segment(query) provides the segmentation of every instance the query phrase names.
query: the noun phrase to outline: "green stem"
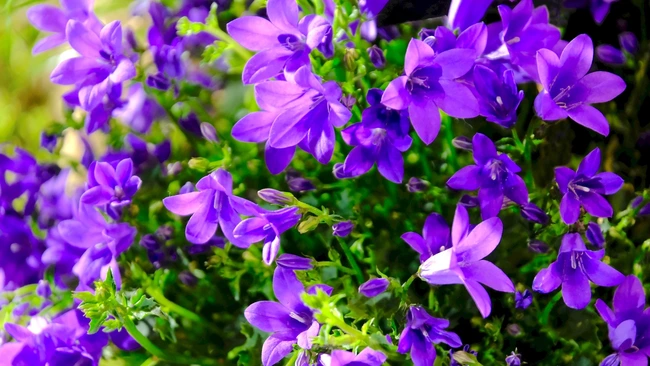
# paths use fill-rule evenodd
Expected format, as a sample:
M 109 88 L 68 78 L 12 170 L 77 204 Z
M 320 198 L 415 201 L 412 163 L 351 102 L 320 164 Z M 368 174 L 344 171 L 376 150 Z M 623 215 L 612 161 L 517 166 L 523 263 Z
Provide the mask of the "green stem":
M 449 152 L 449 156 L 450 164 L 455 173 L 459 168 L 456 149 L 454 147 L 452 142 L 455 137 L 453 131 L 452 120 L 450 116 L 443 114 L 442 119 L 444 126 L 445 134 L 445 138 Z
M 408 291 L 412 283 L 417 277 L 417 273 L 414 273 L 402 286 L 402 288 L 404 292 Z
M 364 282 L 364 278 L 363 274 L 354 257 L 349 247 L 342 238 L 336 237 L 347 259 L 355 273 L 358 283 L 361 284 Z
M 541 321 L 542 325 L 546 325 L 548 321 L 548 318 L 552 309 L 557 302 L 562 298 L 562 294 L 559 290 L 556 295 L 549 302 L 544 309 L 542 314 L 540 318 L 540 323 Z
M 154 344 L 145 336 L 139 331 L 128 315 L 126 315 L 121 317 L 122 323 L 127 331 L 147 352 L 156 357 L 162 359 L 169 359 L 165 352 L 159 348 Z
M 195 313 L 175 303 L 166 298 L 161 290 L 156 288 L 150 287 L 146 289 L 146 293 L 150 295 L 157 302 L 164 307 L 168 308 L 170 311 L 174 312 L 187 319 L 191 320 L 195 322 L 202 322 L 201 317 Z

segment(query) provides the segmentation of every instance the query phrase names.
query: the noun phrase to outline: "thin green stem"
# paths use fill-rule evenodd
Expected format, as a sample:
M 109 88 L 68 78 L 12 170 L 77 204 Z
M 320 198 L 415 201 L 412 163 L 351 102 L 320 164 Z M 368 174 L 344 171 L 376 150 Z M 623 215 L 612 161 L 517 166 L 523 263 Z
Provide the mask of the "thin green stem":
M 146 293 L 159 303 L 159 304 L 173 312 L 187 319 L 191 320 L 195 322 L 202 322 L 201 317 L 195 313 L 175 303 L 166 298 L 161 290 L 157 288 L 150 287 L 146 289 Z
M 447 146 L 449 150 L 449 161 L 450 165 L 455 173 L 459 168 L 459 164 L 457 158 L 457 154 L 452 142 L 455 137 L 453 132 L 453 128 L 452 121 L 451 117 L 443 113 L 442 119 L 444 127 L 445 133 L 445 139 Z
M 363 274 L 354 257 L 349 247 L 342 238 L 336 237 L 347 259 L 355 273 L 358 283 L 361 284 L 364 282 L 364 278 Z
M 121 317 L 122 324 L 127 331 L 147 352 L 156 357 L 162 359 L 169 359 L 168 355 L 166 355 L 164 351 L 159 348 L 138 330 L 136 326 L 127 314 Z

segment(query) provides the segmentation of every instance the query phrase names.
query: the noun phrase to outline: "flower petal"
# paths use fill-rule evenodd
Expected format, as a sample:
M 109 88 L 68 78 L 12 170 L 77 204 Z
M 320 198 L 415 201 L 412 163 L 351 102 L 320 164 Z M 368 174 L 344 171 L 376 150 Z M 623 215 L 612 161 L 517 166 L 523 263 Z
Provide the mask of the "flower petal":
M 634 310 L 641 312 L 645 306 L 645 292 L 641 282 L 635 275 L 628 275 L 625 279 L 615 291 L 613 301 L 613 306 L 616 313 L 619 313 Z
M 434 141 L 440 130 L 441 121 L 437 106 L 429 99 L 423 97 L 419 98 L 414 98 L 408 109 L 411 122 L 417 134 L 424 143 L 428 145 Z
M 470 227 L 469 215 L 467 209 L 462 205 L 458 204 L 456 207 L 455 214 L 452 226 L 451 237 L 453 246 L 457 247 L 459 244 L 466 236 L 469 231 Z
M 281 32 L 278 28 L 269 21 L 261 17 L 255 16 L 245 16 L 235 19 L 227 24 L 227 30 L 229 35 L 244 47 L 253 51 L 262 51 L 278 44 L 278 37 Z
M 100 39 L 95 33 L 90 30 L 82 23 L 75 20 L 71 20 L 67 23 L 66 30 L 66 36 L 70 46 L 82 56 L 90 58 L 101 58 L 100 53 L 102 47 Z
M 590 281 L 599 286 L 609 287 L 621 284 L 625 278 L 620 272 L 608 265 L 598 260 L 583 258 L 584 271 Z
M 459 262 L 468 263 L 475 262 L 484 258 L 492 252 L 498 245 L 501 239 L 503 231 L 503 224 L 499 218 L 495 217 L 486 220 L 477 225 L 458 245 L 454 247 Z
M 568 193 L 564 195 L 560 203 L 560 215 L 565 224 L 571 225 L 577 221 L 580 215 L 580 203 L 572 192 L 568 192 Z
M 273 287 L 274 293 L 279 302 L 287 308 L 293 311 L 303 311 L 305 307 L 301 299 L 301 296 L 304 291 L 304 286 L 298 279 L 294 271 L 293 270 L 278 266 L 274 272 L 273 281 Z
M 489 160 L 497 157 L 497 150 L 495 144 L 485 135 L 480 133 L 476 133 L 472 139 L 473 154 L 474 160 L 478 165 L 483 165 L 487 164 Z
M 467 290 L 471 296 L 478 308 L 483 318 L 487 318 L 491 311 L 491 301 L 489 296 L 487 292 L 479 282 L 472 280 L 465 280 L 464 284 Z
M 624 184 L 624 180 L 616 174 L 611 172 L 605 172 L 594 175 L 594 177 L 597 181 L 598 187 L 593 190 L 597 193 L 608 195 L 614 194 L 620 190 Z
M 604 136 L 608 136 L 610 129 L 609 124 L 605 116 L 598 110 L 592 106 L 583 104 L 567 110 L 568 115 L 573 121 Z
M 380 151 L 377 163 L 377 167 L 381 175 L 391 182 L 398 184 L 402 182 L 404 173 L 404 161 L 401 153 L 395 148 L 391 146 L 384 146 Z
M 185 232 L 187 240 L 191 243 L 196 244 L 203 244 L 208 242 L 215 234 L 219 224 L 218 217 L 219 213 L 212 204 L 203 204 L 199 206 L 197 211 L 193 213 L 187 224 Z M 214 197 L 213 194 L 208 197 Z M 191 192 L 184 195 L 192 194 Z
M 532 287 L 534 291 L 539 292 L 545 294 L 549 293 L 555 290 L 560 286 L 562 282 L 561 271 L 557 262 L 553 262 L 549 267 L 543 269 L 535 276 Z
M 381 98 L 381 103 L 390 108 L 397 110 L 402 110 L 407 108 L 411 102 L 411 96 L 409 92 L 406 87 L 407 80 L 408 80 L 406 76 L 400 76 L 389 83 Z
M 272 124 L 278 115 L 277 113 L 273 112 L 261 111 L 250 113 L 234 124 L 231 133 L 234 139 L 244 142 L 248 142 L 259 143 L 267 140 L 268 139 Z
M 596 148 L 590 152 L 580 163 L 576 172 L 577 175 L 583 175 L 587 177 L 591 177 L 596 174 L 600 167 L 601 157 L 601 153 L 599 148 Z
M 412 38 L 409 44 L 406 53 L 405 58 L 404 73 L 408 76 L 418 67 L 429 64 L 434 60 L 435 54 L 432 48 L 425 43 L 417 39 Z
M 615 98 L 625 90 L 626 86 L 625 81 L 617 75 L 607 72 L 598 71 L 586 75 L 578 82 L 579 86 L 583 87 L 589 91 L 587 98 L 583 101 L 586 103 L 602 103 L 607 102 Z
M 461 268 L 466 278 L 474 280 L 497 291 L 514 293 L 515 289 L 512 282 L 502 270 L 492 263 L 484 260 L 480 260 L 466 267 Z
M 28 9 L 26 14 L 29 21 L 36 28 L 42 31 L 64 33 L 68 19 L 62 10 L 52 5 L 46 4 L 38 4 Z
M 457 190 L 466 190 L 470 191 L 477 190 L 480 186 L 478 174 L 480 170 L 477 165 L 470 165 L 460 169 L 447 181 L 447 185 L 451 188 Z
M 458 118 L 472 118 L 478 116 L 479 112 L 479 108 L 478 101 L 474 95 L 467 86 L 455 81 L 440 79 L 439 83 L 443 90 L 443 94 L 441 98 L 435 98 L 436 105 L 450 116 Z
M 558 185 L 559 189 L 562 194 L 566 194 L 567 192 L 569 182 L 575 178 L 576 172 L 571 169 L 567 167 L 555 167 L 555 178 Z
M 265 161 L 268 169 L 271 174 L 278 174 L 285 170 L 292 160 L 296 150 L 295 146 L 280 149 L 271 147 L 268 141 L 265 148 Z
M 182 216 L 190 215 L 198 211 L 203 206 L 208 206 L 212 204 L 213 198 L 213 194 L 208 191 L 204 191 L 200 192 L 193 192 L 167 197 L 163 199 L 163 204 L 168 210 L 177 215 Z
M 586 211 L 591 215 L 597 217 L 612 217 L 613 213 L 613 209 L 607 200 L 599 194 L 592 192 L 588 192 L 583 195 L 580 200 Z
M 249 323 L 259 329 L 265 332 L 272 332 L 290 330 L 294 324 L 299 323 L 290 316 L 290 309 L 288 309 L 280 303 L 269 301 L 261 301 L 252 304 L 245 310 L 244 315 Z
M 587 276 L 578 269 L 572 270 L 573 269 L 565 270 L 562 279 L 562 294 L 565 304 L 569 307 L 575 309 L 583 309 L 589 304 L 591 297 L 591 290 Z

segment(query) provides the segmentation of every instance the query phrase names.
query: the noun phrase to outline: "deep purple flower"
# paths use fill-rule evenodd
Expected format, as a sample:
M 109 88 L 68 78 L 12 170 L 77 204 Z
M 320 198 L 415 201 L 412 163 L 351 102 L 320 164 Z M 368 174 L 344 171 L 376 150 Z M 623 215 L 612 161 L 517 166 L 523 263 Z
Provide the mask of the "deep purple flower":
M 601 157 L 600 149 L 596 148 L 587 155 L 579 165 L 576 172 L 567 167 L 559 167 L 555 168 L 555 175 L 558 186 L 563 196 L 560 206 L 560 213 L 563 221 L 568 225 L 575 223 L 580 218 L 580 206 L 584 207 L 589 214 L 596 217 L 610 217 L 614 214 L 611 206 L 603 196 L 614 194 L 622 187 L 624 183 L 623 179 L 614 173 L 609 172 L 597 173 L 600 167 Z
M 113 208 L 119 208 L 130 204 L 133 196 L 139 189 L 142 183 L 141 179 L 137 176 L 133 175 L 133 161 L 130 159 L 124 159 L 115 164 L 111 164 L 106 162 L 94 162 L 89 169 L 87 189 L 81 197 L 81 202 L 85 204 L 96 206 L 109 205 Z
M 346 237 L 351 233 L 354 228 L 354 224 L 350 221 L 343 221 L 332 225 L 333 235 L 339 237 Z
M 440 114 L 435 112 L 439 108 L 454 118 L 469 118 L 477 116 L 479 111 L 478 102 L 469 88 L 463 84 L 453 80 L 466 74 L 474 65 L 475 54 L 473 50 L 465 49 L 454 49 L 436 54 L 430 46 L 420 40 L 412 39 L 409 44 L 405 58 L 404 76 L 400 76 L 390 83 L 383 94 L 381 102 L 388 107 L 395 110 L 402 110 L 407 109 L 414 128 L 420 138 L 427 144 L 433 143 L 440 129 Z
M 639 43 L 637 38 L 634 33 L 630 32 L 624 32 L 619 35 L 619 43 L 622 49 L 627 52 L 633 55 L 639 51 Z
M 327 366 L 382 366 L 387 359 L 387 356 L 383 353 L 367 347 L 360 352 L 360 353 L 356 355 L 352 352 L 341 350 L 333 350 L 330 355 L 324 354 L 319 357 L 320 364 Z
M 600 226 L 596 223 L 590 222 L 587 227 L 585 234 L 589 242 L 601 250 L 605 244 L 605 239 L 601 230 Z
M 366 50 L 369 56 L 371 62 L 375 68 L 380 69 L 384 68 L 386 63 L 386 59 L 385 57 L 382 49 L 375 45 L 374 45 Z
M 291 168 L 286 170 L 285 179 L 290 191 L 297 192 L 301 192 L 315 190 L 316 188 L 313 182 L 309 179 L 305 178 L 298 172 Z
M 605 63 L 613 65 L 621 65 L 625 64 L 626 60 L 624 53 L 620 50 L 610 45 L 601 45 L 596 48 L 596 55 L 599 60 Z
M 376 18 L 388 2 L 388 0 L 361 0 L 358 2 L 359 6 L 359 10 L 364 20 L 360 22 L 356 21 L 350 24 L 353 34 L 357 33 L 359 27 L 362 38 L 372 43 L 377 37 L 378 31 L 377 29 Z
M 71 45 L 81 56 L 64 60 L 54 69 L 50 77 L 53 83 L 64 85 L 79 84 L 79 100 L 81 107 L 88 112 L 99 105 L 112 87 L 125 81 L 133 78 L 136 74 L 135 66 L 129 58 L 123 54 L 122 45 L 122 29 L 120 21 L 115 21 L 103 27 L 99 35 L 81 23 L 75 20 L 70 20 L 66 27 L 66 36 Z
M 227 31 L 236 41 L 246 48 L 258 52 L 246 63 L 241 78 L 246 85 L 267 80 L 284 72 L 288 79 L 301 67 L 310 65 L 309 53 L 314 49 L 332 42 L 332 26 L 326 19 L 316 15 L 308 15 L 299 20 L 299 9 L 297 3 L 292 0 L 270 0 L 267 4 L 267 12 L 269 20 L 256 16 L 244 16 L 236 19 L 227 24 Z
M 528 290 L 523 291 L 525 292 L 516 292 L 515 295 L 515 308 L 520 310 L 524 310 L 532 304 L 533 297 L 531 292 Z
M 410 353 L 412 361 L 415 366 L 429 366 L 434 364 L 436 356 L 436 352 L 433 344 L 445 343 L 453 348 L 460 347 L 462 343 L 458 335 L 445 330 L 449 325 L 449 321 L 445 319 L 435 318 L 429 315 L 424 308 L 417 306 L 411 306 L 407 313 L 407 323 L 400 336 L 397 352 L 404 354 Z
M 432 285 L 463 284 L 474 300 L 484 318 L 491 313 L 491 303 L 489 295 L 482 285 L 487 286 L 501 292 L 515 292 L 514 286 L 512 282 L 503 271 L 493 264 L 483 259 L 493 251 L 500 242 L 503 230 L 503 225 L 497 217 L 490 218 L 471 228 L 469 220 L 469 215 L 464 206 L 458 204 L 451 232 L 451 247 L 435 254 L 420 265 L 419 276 Z
M 362 284 L 358 289 L 359 293 L 366 297 L 370 298 L 375 297 L 384 292 L 385 292 L 390 284 L 389 280 L 384 278 L 375 278 L 370 280 L 369 280 Z
M 239 241 L 248 245 L 263 241 L 263 249 L 262 253 L 264 262 L 269 265 L 274 261 L 280 248 L 280 235 L 297 224 L 301 217 L 297 207 L 288 207 L 274 211 L 264 211 L 260 210 L 254 217 L 243 220 L 234 228 L 233 233 L 234 237 Z
M 237 239 L 233 233 L 236 226 L 242 221 L 239 215 L 254 216 L 261 210 L 252 202 L 233 195 L 232 190 L 232 175 L 223 169 L 218 170 L 203 178 L 196 185 L 198 191 L 181 194 L 163 199 L 163 203 L 168 210 L 175 214 L 182 216 L 191 216 L 187 224 L 185 233 L 188 241 L 195 244 L 205 244 L 215 235 L 216 230 L 220 226 L 223 233 L 233 245 L 246 249 L 250 244 Z
M 512 352 L 511 355 L 507 356 L 505 360 L 507 365 L 508 366 L 520 366 L 522 362 L 521 361 L 521 355 L 514 352 Z
M 312 339 L 318 335 L 321 326 L 314 317 L 314 312 L 302 302 L 301 295 L 305 292 L 303 284 L 299 281 L 294 272 L 279 266 L 275 269 L 273 280 L 273 290 L 278 302 L 266 301 L 260 301 L 252 304 L 245 310 L 244 314 L 248 322 L 262 331 L 271 333 L 264 343 L 262 351 L 262 365 L 267 366 L 276 364 L 292 351 L 295 344 L 304 349 L 310 349 L 312 345 Z
M 149 143 L 141 138 L 133 134 L 128 134 L 124 139 L 126 147 L 127 146 L 131 148 L 126 150 L 127 156 L 130 156 L 133 161 L 135 172 L 144 172 L 158 166 L 160 166 L 163 172 L 167 172 L 168 169 L 161 164 L 168 160 L 171 154 L 171 144 L 169 140 L 164 140 L 158 144 Z M 105 157 L 101 160 L 110 160 Z
M 180 281 L 185 285 L 189 287 L 194 287 L 196 286 L 198 282 L 198 278 L 191 273 L 190 271 L 185 270 L 180 272 L 178 276 Z
M 404 161 L 401 153 L 406 151 L 411 147 L 412 139 L 408 134 L 410 126 L 406 112 L 393 110 L 380 103 L 383 91 L 376 89 L 369 89 L 366 99 L 371 106 L 363 111 L 361 123 L 354 124 L 341 131 L 341 135 L 346 143 L 354 147 L 345 160 L 343 170 L 339 174 L 347 178 L 356 177 L 364 174 L 376 163 L 379 171 L 385 178 L 395 183 L 401 183 L 404 172 Z
M 645 306 L 645 292 L 641 281 L 633 275 L 628 275 L 614 292 L 613 309 L 609 308 L 601 298 L 596 301 L 595 307 L 600 315 L 607 324 L 610 342 L 616 353 L 607 357 L 600 366 L 619 366 L 631 366 L 647 364 L 650 353 L 650 313 Z
M 39 279 L 43 278 L 43 274 L 45 269 L 41 262 L 41 256 L 44 250 L 43 242 L 38 239 L 33 233 L 27 221 L 13 215 L 0 213 L 0 273 L 4 274 L 3 285 L 3 290 L 13 290 L 28 284 L 36 283 Z
M 531 202 L 521 205 L 521 216 L 527 220 L 533 222 L 538 223 L 543 225 L 547 225 L 550 221 L 549 216 L 542 210 L 538 206 Z
M 430 183 L 428 181 L 415 177 L 411 177 L 407 183 L 406 186 L 407 186 L 407 190 L 411 193 L 420 192 L 424 190 L 428 187 Z
M 155 119 L 165 116 L 164 110 L 155 100 L 148 97 L 144 89 L 142 83 L 134 83 L 129 87 L 128 94 L 128 98 L 125 104 L 115 110 L 112 114 L 126 125 L 130 127 L 137 133 L 147 133 Z
M 639 207 L 643 202 L 644 200 L 642 196 L 639 196 L 634 199 L 631 203 L 631 207 L 635 209 L 639 208 Z M 640 208 L 639 212 L 638 213 L 639 216 L 645 216 L 650 215 L 650 204 L 646 204 L 644 207 Z
M 549 249 L 549 246 L 545 243 L 543 241 L 534 239 L 529 242 L 528 245 L 529 250 L 530 250 L 535 253 L 547 253 Z
M 449 11 L 447 20 L 450 28 L 454 30 L 459 28 L 462 31 L 480 21 L 493 1 L 494 0 L 452 0 Z
M 538 115 L 545 121 L 555 121 L 569 117 L 577 123 L 605 136 L 609 135 L 609 125 L 604 115 L 589 104 L 609 102 L 625 90 L 625 82 L 619 76 L 606 72 L 595 72 L 587 74 L 591 66 L 593 58 L 593 45 L 590 37 L 584 34 L 578 36 L 567 45 L 559 58 L 556 53 L 548 49 L 540 49 L 537 54 L 537 64 L 541 83 L 544 89 L 535 99 L 535 108 Z
M 276 261 L 277 265 L 291 270 L 309 270 L 313 269 L 313 262 L 311 259 L 291 254 L 285 253 L 278 257 Z
M 456 36 L 454 32 L 443 26 L 439 26 L 434 30 L 423 28 L 419 34 L 421 40 L 432 48 L 436 54 L 453 49 L 461 49 L 472 50 L 476 59 L 485 51 L 488 38 L 488 31 L 485 23 L 478 23 L 472 25 Z
M 447 249 L 451 246 L 450 239 L 450 231 L 449 227 L 444 219 L 440 214 L 432 213 L 427 218 L 424 224 L 422 237 L 420 234 L 413 232 L 404 233 L 401 237 L 413 249 L 420 254 L 420 262 L 424 262 L 432 256 L 441 252 Z
M 517 109 L 524 96 L 524 91 L 518 91 L 514 78 L 514 72 L 511 70 L 505 70 L 502 75 L 498 75 L 491 69 L 481 65 L 477 65 L 474 69 L 473 74 L 473 78 L 478 97 L 480 114 L 485 117 L 489 122 L 493 122 L 507 128 L 512 128 L 515 124 L 517 120 Z
M 52 169 L 54 166 L 38 164 L 37 160 L 28 152 L 20 148 L 16 148 L 14 156 L 10 157 L 0 153 L 0 214 L 5 210 L 10 213 L 14 211 L 13 204 L 14 200 L 23 197 L 26 201 L 22 213 L 29 216 L 33 211 L 37 202 L 38 197 L 38 193 L 42 184 L 47 181 L 55 175 L 57 169 Z M 11 173 L 13 179 L 7 180 L 8 173 Z
M 480 202 L 482 219 L 486 219 L 498 215 L 503 205 L 504 196 L 520 205 L 528 204 L 528 193 L 525 183 L 522 178 L 517 175 L 521 170 L 518 165 L 511 160 L 507 154 L 498 154 L 495 144 L 484 134 L 476 133 L 472 141 L 474 159 L 477 165 L 468 165 L 457 172 L 446 182 L 450 188 L 458 190 L 479 190 L 478 195 Z
M 540 271 L 536 276 L 533 283 L 533 290 L 545 294 L 553 291 L 562 285 L 562 296 L 566 305 L 574 309 L 583 309 L 589 304 L 591 297 L 590 281 L 599 286 L 616 286 L 624 280 L 624 276 L 615 269 L 601 261 L 604 255 L 604 250 L 592 251 L 587 249 L 579 233 L 566 233 L 563 238 L 557 260 L 548 267 Z

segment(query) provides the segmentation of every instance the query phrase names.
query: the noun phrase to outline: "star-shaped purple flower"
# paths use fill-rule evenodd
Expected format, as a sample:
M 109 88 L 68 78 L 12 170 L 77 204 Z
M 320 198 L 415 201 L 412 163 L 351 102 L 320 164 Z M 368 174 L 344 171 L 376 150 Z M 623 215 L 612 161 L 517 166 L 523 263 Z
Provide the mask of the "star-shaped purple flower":
M 596 148 L 589 153 L 583 160 L 575 171 L 567 167 L 559 167 L 555 168 L 555 175 L 558 186 L 563 196 L 560 205 L 560 214 L 563 221 L 568 225 L 575 223 L 580 218 L 580 206 L 584 207 L 588 214 L 597 217 L 610 217 L 614 214 L 610 203 L 602 196 L 614 194 L 622 187 L 624 183 L 623 179 L 614 173 L 610 172 L 597 173 L 600 167 L 601 157 L 600 149 Z
M 604 250 L 593 251 L 587 250 L 586 246 L 579 233 L 566 233 L 563 238 L 557 260 L 537 274 L 533 282 L 533 290 L 545 294 L 553 291 L 562 285 L 562 296 L 566 305 L 574 309 L 583 309 L 588 305 L 591 299 L 591 290 L 589 282 L 602 286 L 609 287 L 618 285 L 624 280 L 624 276 L 615 269 L 601 261 L 604 255 Z
M 432 213 L 426 218 L 424 225 L 422 235 L 414 232 L 410 232 L 404 233 L 401 237 L 413 249 L 420 254 L 420 262 L 424 262 L 432 256 L 441 252 L 447 249 L 451 246 L 450 237 L 450 229 L 444 218 L 439 213 Z
M 515 292 L 514 285 L 504 272 L 492 263 L 483 259 L 493 251 L 500 242 L 503 230 L 503 225 L 497 217 L 490 218 L 471 228 L 468 213 L 464 206 L 458 204 L 451 232 L 451 247 L 435 254 L 420 265 L 419 276 L 432 285 L 463 284 L 471 295 L 483 317 L 487 317 L 491 311 L 491 299 L 482 284 L 501 292 Z
M 137 176 L 133 175 L 133 161 L 129 158 L 112 164 L 105 162 L 93 162 L 89 169 L 87 189 L 81 196 L 81 203 L 97 206 L 109 205 L 113 208 L 120 208 L 130 204 L 133 196 L 139 189 L 142 183 L 141 179 Z
M 474 161 L 477 165 L 468 165 L 457 172 L 446 182 L 450 188 L 458 190 L 474 190 L 479 189 L 478 196 L 480 203 L 482 219 L 486 219 L 498 215 L 502 207 L 505 197 L 520 205 L 528 203 L 528 193 L 525 183 L 522 178 L 517 175 L 521 170 L 518 165 L 511 160 L 507 154 L 498 154 L 494 143 L 485 135 L 478 133 L 472 139 Z
M 297 207 L 288 207 L 274 211 L 261 211 L 257 216 L 243 220 L 234 229 L 233 234 L 235 238 L 250 245 L 262 241 L 264 242 L 263 251 L 263 260 L 268 266 L 274 261 L 280 248 L 280 238 L 281 234 L 297 224 L 301 217 Z
M 490 68 L 480 65 L 474 67 L 473 75 L 473 79 L 476 90 L 479 103 L 479 110 L 481 115 L 486 117 L 487 121 L 495 123 L 507 128 L 512 128 L 515 124 L 517 120 L 517 109 L 524 96 L 524 91 L 518 91 L 515 81 L 513 70 L 505 69 L 500 76 Z

